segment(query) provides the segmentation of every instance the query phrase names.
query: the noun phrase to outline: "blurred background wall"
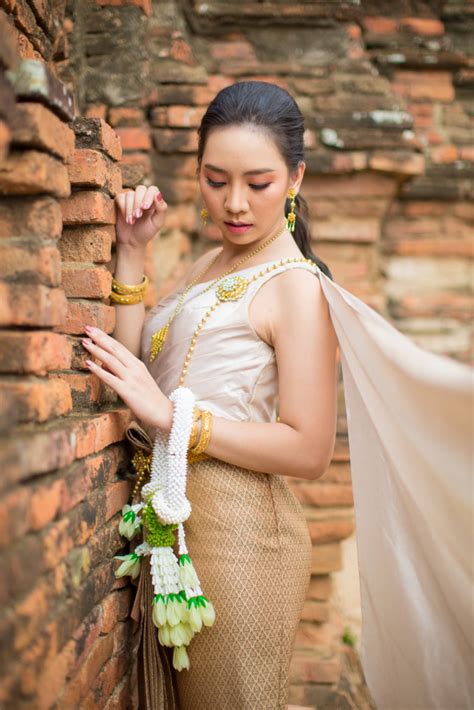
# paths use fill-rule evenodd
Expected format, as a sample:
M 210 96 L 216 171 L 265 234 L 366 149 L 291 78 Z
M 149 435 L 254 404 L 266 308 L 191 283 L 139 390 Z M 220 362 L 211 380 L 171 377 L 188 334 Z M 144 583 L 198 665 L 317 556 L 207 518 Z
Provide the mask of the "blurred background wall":
M 130 667 L 131 627 L 127 618 L 133 596 L 131 585 L 115 580 L 113 556 L 124 547 L 118 532 L 119 510 L 127 500 L 130 452 L 122 439 L 131 412 L 86 369 L 80 338 L 88 322 L 112 333 L 115 313 L 108 299 L 114 262 L 114 195 L 139 184 L 158 184 L 170 206 L 165 227 L 148 250 L 147 273 L 155 281 L 147 296 L 148 307 L 168 293 L 192 260 L 220 241 L 219 231 L 200 227 L 198 186 L 195 176 L 196 129 L 208 103 L 220 89 L 236 81 L 261 78 L 289 89 L 305 115 L 306 173 L 301 191 L 311 208 L 315 252 L 329 265 L 337 281 L 367 302 L 423 347 L 472 364 L 472 325 L 474 6 L 461 0 L 317 1 L 228 2 L 188 0 L 0 0 L 0 489 L 0 559 L 4 573 L 0 593 L 0 704 L 2 708 L 129 708 L 134 701 L 134 669 Z M 370 700 L 359 663 L 360 611 L 349 453 L 341 382 L 337 444 L 330 468 L 318 482 L 291 481 L 293 491 L 304 505 L 314 545 L 313 574 L 293 656 L 291 701 L 319 708 L 369 708 Z

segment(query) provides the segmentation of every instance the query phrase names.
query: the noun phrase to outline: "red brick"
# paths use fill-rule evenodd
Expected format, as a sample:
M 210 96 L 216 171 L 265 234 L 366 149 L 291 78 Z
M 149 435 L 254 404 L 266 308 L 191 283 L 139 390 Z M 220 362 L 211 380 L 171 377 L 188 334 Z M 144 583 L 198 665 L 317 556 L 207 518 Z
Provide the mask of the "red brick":
M 198 127 L 206 110 L 206 107 L 182 106 L 177 105 L 166 107 L 157 107 L 152 110 L 151 119 L 152 126 L 164 126 L 188 128 Z
M 131 5 L 137 7 L 143 11 L 145 15 L 150 16 L 152 13 L 152 0 L 93 0 L 97 5 L 106 6 L 123 6 L 124 4 Z
M 320 544 L 313 546 L 312 559 L 312 574 L 325 574 L 342 569 L 342 555 L 340 543 L 329 543 L 327 544 Z
M 11 139 L 11 132 L 9 127 L 4 121 L 0 119 L 0 162 L 3 162 L 6 158 L 9 150 Z
M 329 607 L 328 602 L 323 602 L 311 600 L 306 600 L 304 603 L 301 618 L 304 621 L 308 621 L 321 623 L 328 620 L 329 616 Z
M 92 456 L 73 463 L 69 469 L 63 475 L 63 486 L 61 494 L 60 512 L 64 513 L 70 510 L 83 500 L 95 489 L 111 480 L 115 477 L 120 460 L 116 447 L 101 451 L 99 455 Z
M 312 653 L 297 652 L 293 654 L 290 665 L 290 677 L 291 683 L 338 683 L 341 671 L 341 660 L 338 655 L 328 658 L 320 658 Z
M 14 422 L 26 422 L 31 421 L 42 422 L 54 417 L 63 415 L 72 410 L 72 401 L 69 386 L 65 383 L 55 379 L 46 378 L 42 380 L 38 378 L 33 380 L 11 381 L 4 380 L 0 381 L 0 398 L 5 398 L 14 408 Z
M 333 591 L 333 580 L 330 574 L 323 574 L 319 575 L 315 575 L 311 576 L 310 582 L 307 593 L 307 599 L 324 600 L 329 600 Z
M 61 263 L 60 254 L 56 244 L 50 245 L 35 241 L 19 241 L 5 240 L 0 242 L 0 278 L 7 280 L 13 280 L 17 283 L 22 282 L 42 284 L 53 287 L 61 286 Z
M 74 133 L 69 126 L 62 121 L 53 113 L 40 103 L 25 103 L 18 103 L 15 109 L 14 122 L 12 126 L 12 137 L 15 143 L 51 153 L 64 160 L 71 154 L 74 148 L 75 138 Z
M 121 141 L 123 151 L 134 151 L 141 150 L 148 151 L 151 147 L 150 135 L 148 127 L 122 127 L 115 129 Z
M 106 386 L 95 374 L 86 372 L 84 373 L 62 373 L 55 375 L 51 375 L 51 377 L 56 377 L 67 384 L 70 388 L 72 398 L 74 407 L 83 410 L 91 407 L 91 405 L 101 401 L 103 391 Z M 85 357 L 89 357 L 88 352 Z
M 115 108 L 111 107 L 109 111 L 109 122 L 114 128 L 119 127 L 142 126 L 145 121 L 145 113 L 142 109 L 135 107 L 119 107 Z
M 113 691 L 129 668 L 130 664 L 129 662 L 128 653 L 122 653 L 111 657 L 101 670 L 93 684 L 88 694 L 81 705 L 84 710 L 96 710 L 98 701 L 103 706 L 107 701 Z M 116 630 L 115 635 L 119 632 Z
M 110 195 L 115 196 L 121 191 L 122 185 L 122 177 L 120 168 L 118 164 L 113 162 L 103 153 L 97 150 L 85 149 L 79 149 L 74 151 L 67 163 L 69 178 L 73 186 L 104 188 Z
M 104 193 L 96 191 L 80 191 L 72 194 L 70 199 L 62 201 L 61 206 L 64 224 L 115 224 L 115 213 L 114 200 Z
M 455 98 L 455 94 L 451 72 L 445 71 L 431 71 L 427 72 L 419 71 L 395 71 L 392 85 L 392 89 L 396 94 L 412 100 L 427 100 L 443 102 L 452 102 Z
M 219 40 L 214 40 L 209 47 L 210 55 L 215 59 L 220 61 L 222 60 L 233 59 L 238 61 L 257 62 L 257 59 L 253 45 L 246 41 L 238 40 L 223 41 Z
M 440 20 L 432 18 L 407 17 L 400 19 L 400 27 L 409 29 L 411 31 L 415 34 L 426 36 L 441 36 L 445 33 L 444 25 Z
M 20 602 L 16 605 L 14 610 L 16 619 L 14 641 L 14 648 L 17 653 L 23 649 L 31 640 L 34 635 L 38 633 L 42 625 L 48 609 L 48 603 L 49 591 L 46 583 L 42 581 Z
M 362 18 L 362 25 L 367 32 L 378 34 L 393 34 L 397 30 L 399 21 L 397 19 L 380 16 L 368 16 Z
M 77 674 L 69 681 L 64 693 L 53 696 L 52 700 L 58 697 L 61 707 L 68 708 L 76 708 L 83 707 L 82 699 L 90 688 L 100 670 L 111 656 L 113 651 L 113 634 L 110 633 L 106 635 L 97 637 L 94 642 L 87 658 L 78 670 Z M 48 708 L 50 703 L 43 706 Z
M 70 300 L 67 305 L 67 312 L 65 321 L 61 328 L 61 332 L 69 334 L 76 334 L 85 336 L 85 326 L 88 325 L 98 327 L 108 333 L 112 333 L 115 327 L 115 311 L 114 307 L 101 303 L 96 303 L 88 301 Z
M 50 155 L 33 150 L 21 152 L 15 151 L 10 153 L 6 159 L 0 166 L 0 194 L 13 195 L 31 195 L 45 193 L 61 198 L 69 197 L 71 190 L 67 170 L 64 164 Z
M 116 625 L 120 621 L 126 620 L 130 613 L 132 597 L 131 593 L 132 589 L 126 589 L 112 592 L 101 601 L 101 633 L 106 634 L 110 632 Z
M 183 152 L 197 152 L 198 138 L 196 131 L 185 129 L 157 129 L 153 131 L 153 138 L 156 149 L 160 152 L 166 153 Z
M 114 160 L 119 161 L 122 156 L 121 144 L 117 134 L 112 127 L 100 118 L 83 118 L 79 117 L 73 121 L 73 127 L 76 134 L 76 148 L 96 149 L 101 150 Z
M 106 502 L 105 519 L 108 520 L 120 510 L 128 501 L 131 491 L 130 481 L 118 481 L 106 487 Z
M 338 506 L 352 506 L 353 502 L 352 485 L 342 485 L 316 481 L 309 483 L 301 483 L 295 491 L 296 494 L 301 503 L 315 505 L 319 507 Z
M 5 326 L 13 325 L 30 326 L 54 326 L 62 324 L 66 317 L 66 298 L 62 289 L 52 289 L 42 285 L 14 284 L 0 283 L 0 325 Z
M 308 527 L 313 543 L 323 543 L 339 541 L 347 538 L 353 533 L 355 526 L 353 520 L 335 517 L 321 520 L 308 519 Z
M 455 162 L 459 158 L 459 154 L 457 146 L 450 144 L 445 145 L 433 148 L 430 152 L 430 158 L 434 163 L 438 163 L 442 164 Z
M 126 409 L 117 409 L 109 412 L 90 417 L 86 420 L 81 421 L 76 424 L 73 430 L 76 435 L 76 445 L 75 454 L 78 459 L 101 450 L 107 446 L 123 439 L 125 429 L 132 417 L 130 410 Z
M 92 226 L 81 225 L 77 226 L 65 227 L 61 238 L 58 243 L 59 248 L 63 261 L 78 262 L 86 262 L 105 263 L 110 261 L 111 257 L 111 245 L 115 238 L 115 228 L 112 226 Z
M 0 371 L 4 373 L 31 373 L 43 375 L 52 369 L 68 369 L 71 365 L 72 348 L 65 335 L 42 331 L 4 331 L 0 331 Z
M 29 526 L 28 513 L 31 492 L 28 487 L 18 486 L 0 497 L 0 547 L 4 547 L 10 544 L 19 537 L 23 535 L 27 532 Z
M 62 284 L 67 297 L 100 298 L 105 298 L 109 296 L 111 292 L 112 274 L 106 267 L 96 267 L 92 268 L 90 265 L 84 264 L 64 263 L 62 270 Z
M 55 518 L 60 506 L 62 487 L 62 479 L 56 479 L 47 483 L 43 483 L 35 487 L 31 492 L 29 511 L 28 518 L 29 516 L 30 529 L 37 530 L 44 528 L 47 523 L 51 522 Z
M 48 239 L 60 239 L 62 228 L 62 218 L 61 209 L 58 201 L 50 197 L 24 198 L 0 199 L 0 238 L 5 237 L 38 237 Z

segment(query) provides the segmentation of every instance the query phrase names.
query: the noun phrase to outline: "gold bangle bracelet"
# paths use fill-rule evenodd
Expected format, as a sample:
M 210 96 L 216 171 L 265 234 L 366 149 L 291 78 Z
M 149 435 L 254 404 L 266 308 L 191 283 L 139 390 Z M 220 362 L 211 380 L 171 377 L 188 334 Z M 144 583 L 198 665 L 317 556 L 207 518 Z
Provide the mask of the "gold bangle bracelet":
M 141 293 L 145 291 L 149 284 L 149 279 L 145 274 L 142 281 L 140 284 L 131 285 L 122 283 L 116 280 L 114 276 L 112 278 L 112 290 L 116 293 L 123 295 Z
M 109 295 L 110 300 L 118 304 L 131 305 L 138 303 L 144 300 L 144 294 L 140 293 L 125 295 L 118 294 L 113 292 L 112 291 Z
M 198 429 L 199 419 L 202 414 L 202 410 L 201 410 L 195 405 L 193 415 L 193 424 L 188 446 L 188 450 L 193 448 L 195 446 L 198 436 Z
M 202 421 L 201 432 L 199 440 L 195 447 L 191 450 L 191 454 L 200 454 L 204 452 L 207 448 L 211 437 L 212 427 L 212 413 L 206 409 L 202 414 Z

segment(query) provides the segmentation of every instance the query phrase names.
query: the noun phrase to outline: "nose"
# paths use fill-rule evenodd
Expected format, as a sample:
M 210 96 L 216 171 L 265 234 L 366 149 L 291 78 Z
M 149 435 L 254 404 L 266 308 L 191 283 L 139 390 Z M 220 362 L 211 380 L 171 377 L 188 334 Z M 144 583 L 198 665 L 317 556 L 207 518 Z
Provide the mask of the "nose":
M 224 201 L 224 207 L 231 215 L 237 215 L 244 213 L 248 210 L 248 202 L 245 194 L 245 190 L 236 185 L 235 186 L 229 187 L 226 193 Z

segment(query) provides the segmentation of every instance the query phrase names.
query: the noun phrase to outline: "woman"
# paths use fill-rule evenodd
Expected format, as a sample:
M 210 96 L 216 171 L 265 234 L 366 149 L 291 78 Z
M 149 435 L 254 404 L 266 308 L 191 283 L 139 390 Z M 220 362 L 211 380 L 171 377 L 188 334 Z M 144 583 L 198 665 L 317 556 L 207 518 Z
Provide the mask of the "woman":
M 311 570 L 311 543 L 302 508 L 288 489 L 286 476 L 312 480 L 321 477 L 331 461 L 336 433 L 337 346 L 341 347 L 354 490 L 363 612 L 362 660 L 369 685 L 379 708 L 468 707 L 472 690 L 467 667 L 470 639 L 459 627 L 459 613 L 468 613 L 468 564 L 454 544 L 466 545 L 467 399 L 468 368 L 419 349 L 365 304 L 334 283 L 328 267 L 311 253 L 305 205 L 299 193 L 304 174 L 302 114 L 287 92 L 269 83 L 240 82 L 219 92 L 209 106 L 199 128 L 198 177 L 206 215 L 222 230 L 222 245 L 199 257 L 175 289 L 145 315 L 142 298 L 145 245 L 163 225 L 167 205 L 157 187 L 140 186 L 118 196 L 116 287 L 126 295 L 134 283 L 138 295 L 112 297 L 118 310 L 114 339 L 94 328 L 84 345 L 107 369 L 90 361 L 90 369 L 118 392 L 152 438 L 170 433 L 175 409 L 169 394 L 181 386 L 190 388 L 212 422 L 203 457 L 189 462 L 186 492 L 193 510 L 185 525 L 189 550 L 217 617 L 213 626 L 198 634 L 188 646 L 190 667 L 175 673 L 161 646 L 153 661 L 165 675 L 153 685 L 150 661 L 142 654 L 141 707 L 270 709 L 287 707 L 289 660 Z M 426 643 L 441 633 L 449 650 L 452 670 L 431 649 L 425 663 Z M 456 458 L 457 483 L 447 477 L 446 464 Z M 455 574 L 456 584 L 445 584 L 448 574 Z M 423 428 L 414 443 L 413 426 Z M 202 416 L 198 438 L 205 427 Z

